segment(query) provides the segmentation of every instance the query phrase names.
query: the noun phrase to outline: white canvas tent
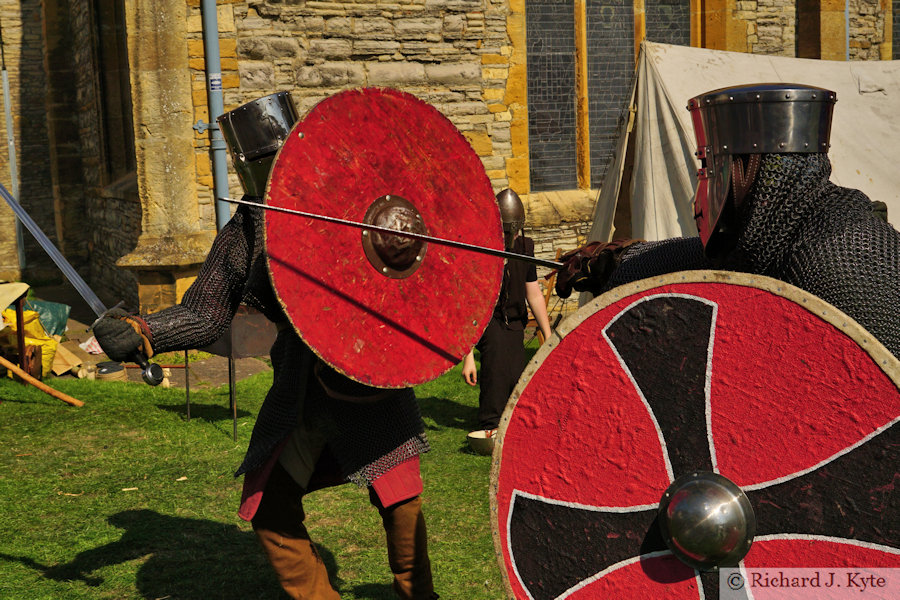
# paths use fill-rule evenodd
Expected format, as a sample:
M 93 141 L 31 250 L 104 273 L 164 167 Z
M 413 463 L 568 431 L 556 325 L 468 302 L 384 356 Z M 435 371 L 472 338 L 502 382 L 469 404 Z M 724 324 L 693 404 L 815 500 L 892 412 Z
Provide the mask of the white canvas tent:
M 616 156 L 602 185 L 590 236 L 590 240 L 605 240 L 615 237 L 612 227 L 617 202 L 630 202 L 632 237 L 650 240 L 697 235 L 691 208 L 699 163 L 694 156 L 696 148 L 687 102 L 690 98 L 718 88 L 749 83 L 780 82 L 810 84 L 837 92 L 831 139 L 832 183 L 858 189 L 873 199 L 887 203 L 889 221 L 896 226 L 900 221 L 900 61 L 841 62 L 756 55 L 643 42 L 633 94 L 632 135 L 623 123 Z M 626 164 L 627 145 L 632 144 L 633 164 Z

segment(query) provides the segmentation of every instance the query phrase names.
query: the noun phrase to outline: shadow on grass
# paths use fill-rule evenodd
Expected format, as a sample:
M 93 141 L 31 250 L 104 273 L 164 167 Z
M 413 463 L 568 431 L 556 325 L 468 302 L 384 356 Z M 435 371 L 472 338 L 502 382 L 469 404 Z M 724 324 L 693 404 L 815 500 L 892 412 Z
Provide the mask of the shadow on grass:
M 426 419 L 426 430 L 435 430 L 439 427 L 460 429 L 466 432 L 474 430 L 478 423 L 477 415 L 478 407 L 459 402 L 446 398 L 433 395 L 419 395 L 418 400 L 422 414 Z M 537 352 L 538 346 L 525 347 L 526 361 L 523 365 L 523 369 Z M 466 391 L 477 397 L 480 391 L 478 386 L 470 387 L 461 383 L 458 388 L 472 391 Z M 475 354 L 476 364 L 480 372 L 480 352 L 476 349 Z M 427 422 L 428 418 L 433 420 L 438 427 L 430 426 Z
M 190 415 L 191 419 L 199 419 L 211 423 L 217 423 L 223 421 L 232 421 L 233 417 L 232 411 L 229 407 L 216 404 L 203 404 L 191 402 L 190 407 Z M 187 419 L 186 405 L 157 404 L 158 409 L 178 414 Z M 248 411 L 238 408 L 236 414 L 239 419 L 252 414 Z
M 426 430 L 435 430 L 439 428 L 455 428 L 469 432 L 476 426 L 476 416 L 477 408 L 447 399 L 432 396 L 418 398 L 419 403 L 422 414 L 426 421 Z M 428 419 L 433 420 L 438 427 L 427 424 Z
M 90 587 L 106 587 L 101 569 L 136 560 L 143 561 L 136 567 L 135 586 L 144 598 L 177 598 L 188 600 L 265 598 L 280 599 L 285 597 L 252 532 L 243 531 L 236 526 L 207 520 L 167 516 L 147 509 L 123 511 L 109 516 L 108 523 L 125 531 L 118 540 L 80 553 L 70 562 L 49 566 L 41 565 L 31 558 L 2 556 L 43 572 L 45 578 L 61 581 L 82 582 Z M 114 579 L 121 582 L 122 576 L 118 575 Z
M 349 592 L 353 594 L 355 598 L 377 600 L 395 600 L 397 597 L 392 590 L 390 585 L 386 584 L 366 584 L 340 590 L 343 592 Z

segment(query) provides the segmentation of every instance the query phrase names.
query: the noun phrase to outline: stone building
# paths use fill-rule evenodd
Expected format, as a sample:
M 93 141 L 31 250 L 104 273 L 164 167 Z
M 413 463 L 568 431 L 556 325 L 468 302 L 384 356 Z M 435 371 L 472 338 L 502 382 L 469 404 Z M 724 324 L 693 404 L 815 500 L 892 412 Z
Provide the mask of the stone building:
M 480 157 L 495 190 L 512 186 L 527 203 L 529 234 L 537 240 L 539 253 L 548 258 L 583 241 L 613 148 L 617 123 L 625 115 L 640 40 L 749 52 L 839 60 L 887 60 L 897 57 L 899 0 L 217 0 L 61 0 L 0 0 L 0 26 L 10 90 L 11 130 L 0 120 L 0 182 L 13 189 L 9 147 L 15 147 L 15 186 L 22 205 L 102 298 L 153 311 L 174 303 L 192 281 L 215 233 L 215 217 L 208 91 L 211 85 L 223 89 L 225 110 L 275 91 L 290 90 L 302 113 L 335 91 L 362 86 L 395 86 L 433 104 L 457 126 Z M 27 232 L 17 240 L 14 217 L 4 204 L 0 209 L 0 279 L 20 279 L 35 284 L 61 279 L 59 272 Z M 214 11 L 221 72 L 208 73 L 204 37 Z M 231 195 L 241 193 L 235 175 L 230 174 Z

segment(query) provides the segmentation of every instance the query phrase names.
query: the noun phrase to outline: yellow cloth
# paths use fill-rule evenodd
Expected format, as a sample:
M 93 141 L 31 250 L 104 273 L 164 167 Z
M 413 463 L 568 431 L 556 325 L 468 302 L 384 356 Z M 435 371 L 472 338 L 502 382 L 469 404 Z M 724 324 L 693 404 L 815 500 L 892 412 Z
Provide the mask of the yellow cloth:
M 25 344 L 41 346 L 42 356 L 42 376 L 46 377 L 51 371 L 58 342 L 46 333 L 40 321 L 37 311 L 24 311 L 24 319 L 23 328 L 25 335 Z M 18 326 L 16 319 L 16 312 L 13 308 L 2 311 L 2 317 L 6 326 L 0 333 L 2 343 L 9 346 L 16 347 Z

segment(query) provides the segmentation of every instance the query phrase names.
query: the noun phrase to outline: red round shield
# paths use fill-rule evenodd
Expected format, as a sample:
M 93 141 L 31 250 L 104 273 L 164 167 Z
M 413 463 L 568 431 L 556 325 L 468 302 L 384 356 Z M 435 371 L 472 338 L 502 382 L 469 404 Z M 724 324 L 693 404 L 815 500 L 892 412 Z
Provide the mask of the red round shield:
M 897 480 L 900 363 L 865 330 L 825 302 L 778 280 L 733 273 L 695 270 L 642 281 L 612 290 L 580 309 L 534 357 L 515 390 L 501 422 L 492 475 L 492 511 L 496 548 L 513 597 L 534 600 L 569 598 L 719 598 L 717 574 L 696 572 L 675 558 L 663 542 L 655 515 L 664 491 L 678 476 L 694 471 L 718 472 L 746 491 L 756 515 L 757 535 L 741 567 L 900 567 L 900 509 L 893 491 Z
M 324 361 L 354 380 L 377 387 L 406 388 L 435 378 L 459 362 L 481 337 L 497 300 L 502 277 L 503 260 L 475 252 L 400 238 L 299 216 L 266 211 L 266 244 L 271 280 L 281 304 L 298 334 Z M 410 95 L 396 90 L 369 88 L 338 93 L 319 103 L 294 129 L 277 156 L 268 183 L 266 204 L 345 220 L 382 226 L 499 250 L 503 249 L 502 227 L 496 200 L 480 159 L 454 125 L 436 109 Z

